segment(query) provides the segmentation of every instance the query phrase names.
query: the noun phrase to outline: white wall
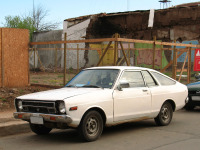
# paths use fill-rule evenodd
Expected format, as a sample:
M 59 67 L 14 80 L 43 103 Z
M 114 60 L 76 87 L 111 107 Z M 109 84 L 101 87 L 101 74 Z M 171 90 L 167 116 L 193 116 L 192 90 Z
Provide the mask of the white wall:
M 86 38 L 81 38 L 87 35 L 86 34 L 86 30 L 90 22 L 90 19 L 89 19 L 75 25 L 68 28 L 67 29 L 68 22 L 66 21 L 63 22 L 63 31 L 62 40 L 64 40 L 64 34 L 67 33 L 67 40 L 82 40 Z M 67 50 L 66 66 L 67 68 L 68 69 L 72 67 L 73 69 L 77 69 L 77 51 L 75 50 Z M 85 50 L 79 50 L 79 67 L 83 67 L 85 64 L 84 54 Z M 77 44 L 75 43 L 74 43 L 67 44 L 67 48 L 77 48 Z M 62 51 L 62 55 L 61 64 L 62 68 L 64 65 L 64 51 Z M 79 43 L 79 48 L 85 48 L 85 43 Z M 64 48 L 64 44 L 63 43 L 62 48 Z

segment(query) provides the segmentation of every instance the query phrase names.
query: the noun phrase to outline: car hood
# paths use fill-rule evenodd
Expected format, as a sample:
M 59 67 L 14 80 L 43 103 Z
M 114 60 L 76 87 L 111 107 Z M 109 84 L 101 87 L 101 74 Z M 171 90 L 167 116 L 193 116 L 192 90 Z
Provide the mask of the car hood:
M 187 83 L 188 90 L 191 91 L 200 90 L 200 82 L 196 82 L 188 84 Z
M 65 88 L 58 89 L 45 91 L 29 94 L 17 97 L 18 99 L 33 100 L 53 100 L 53 101 L 57 100 L 61 100 L 72 97 L 85 94 L 99 90 L 103 90 L 104 89 L 96 88 L 70 88 L 72 87 L 68 88 L 67 87 Z

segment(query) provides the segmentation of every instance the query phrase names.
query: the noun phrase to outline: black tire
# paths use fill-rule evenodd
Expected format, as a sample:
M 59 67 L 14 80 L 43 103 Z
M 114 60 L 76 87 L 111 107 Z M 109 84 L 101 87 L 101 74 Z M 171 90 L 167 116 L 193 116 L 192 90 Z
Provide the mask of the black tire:
M 172 105 L 168 102 L 165 102 L 162 106 L 159 113 L 157 117 L 155 118 L 154 119 L 157 125 L 162 126 L 164 126 L 169 125 L 172 119 L 173 115 Z
M 103 121 L 102 117 L 99 112 L 95 111 L 89 111 L 83 118 L 79 126 L 79 132 L 82 138 L 87 141 L 89 142 L 97 140 L 101 135 L 103 130 Z
M 39 135 L 48 134 L 52 129 L 53 128 L 48 128 L 43 125 L 33 124 L 30 123 L 30 127 L 33 132 Z

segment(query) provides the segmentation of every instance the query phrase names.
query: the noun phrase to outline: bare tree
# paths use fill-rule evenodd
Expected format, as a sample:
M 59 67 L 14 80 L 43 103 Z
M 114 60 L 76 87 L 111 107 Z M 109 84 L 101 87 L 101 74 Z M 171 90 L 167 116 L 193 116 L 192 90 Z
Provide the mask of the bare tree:
M 55 29 L 58 27 L 59 23 L 45 22 L 45 20 L 44 20 L 48 15 L 48 13 L 49 11 L 40 5 L 39 5 L 35 8 L 33 4 L 33 9 L 31 13 L 32 15 L 33 20 L 35 29 L 36 29 L 36 32 L 41 31 L 47 31 Z

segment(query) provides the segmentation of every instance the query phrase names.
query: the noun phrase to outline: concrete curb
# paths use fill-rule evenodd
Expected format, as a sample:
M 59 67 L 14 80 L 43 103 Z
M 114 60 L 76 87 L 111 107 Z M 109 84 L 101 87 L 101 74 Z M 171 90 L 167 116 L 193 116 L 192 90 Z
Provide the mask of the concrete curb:
M 30 132 L 31 130 L 29 126 L 29 123 L 24 121 L 14 119 L 16 120 L 14 121 L 10 120 L 7 122 L 0 123 L 0 137 L 11 135 L 17 134 Z

